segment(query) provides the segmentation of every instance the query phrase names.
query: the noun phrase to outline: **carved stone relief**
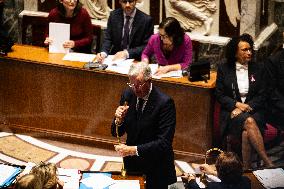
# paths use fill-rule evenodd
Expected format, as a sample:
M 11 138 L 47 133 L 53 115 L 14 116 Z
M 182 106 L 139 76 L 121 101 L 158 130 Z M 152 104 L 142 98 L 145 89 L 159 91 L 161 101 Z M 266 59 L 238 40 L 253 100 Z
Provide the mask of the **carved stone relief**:
M 107 1 L 108 0 L 81 0 L 81 2 L 87 10 L 91 18 L 93 18 L 105 20 L 108 18 L 111 10 L 109 6 L 108 8 Z
M 203 34 L 208 35 L 210 32 L 213 21 L 212 15 L 217 11 L 217 7 L 215 1 L 216 0 L 165 0 L 166 14 L 167 17 L 171 16 L 177 18 L 180 22 L 182 26 L 185 30 L 190 31 L 194 30 L 197 26 L 199 26 L 203 25 L 205 30 Z

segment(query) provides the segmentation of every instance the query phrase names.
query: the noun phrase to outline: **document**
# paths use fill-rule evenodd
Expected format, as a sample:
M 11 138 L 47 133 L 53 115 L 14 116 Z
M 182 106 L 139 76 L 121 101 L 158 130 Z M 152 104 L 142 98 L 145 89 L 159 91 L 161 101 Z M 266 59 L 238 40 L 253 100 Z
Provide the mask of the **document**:
M 150 67 L 153 75 L 153 78 L 157 79 L 169 77 L 174 78 L 178 78 L 182 77 L 182 71 L 180 70 L 175 71 L 171 71 L 167 73 L 157 76 L 158 75 L 154 75 L 157 71 L 159 67 L 159 65 L 157 64 L 149 64 Z
M 182 76 L 182 72 L 181 70 L 177 70 L 175 71 L 171 71 L 167 73 L 160 75 L 153 75 L 153 78 L 159 79 L 162 78 L 181 78 Z M 155 73 L 154 71 L 153 74 Z
M 58 168 L 58 176 L 59 180 L 63 181 L 64 183 L 63 189 L 79 189 L 79 181 L 81 178 L 81 174 L 79 174 L 79 170 L 77 169 L 70 169 Z
M 115 180 L 115 183 L 113 185 L 109 186 L 109 189 L 140 189 L 140 185 L 139 180 Z
M 84 62 L 90 62 L 94 60 L 96 56 L 97 55 L 91 54 L 79 53 L 75 53 L 73 52 L 71 53 L 67 53 L 63 58 L 63 60 L 73 61 Z
M 16 176 L 20 173 L 22 169 L 18 167 L 11 166 L 2 164 L 0 164 L 0 188 L 4 188 L 12 184 L 12 183 L 16 178 Z
M 114 184 L 115 184 L 115 180 L 111 178 L 111 174 L 109 173 L 84 173 L 81 180 L 80 189 L 105 189 L 110 186 Z
M 268 189 L 273 188 L 282 187 L 280 188 L 284 187 L 284 170 L 281 168 L 277 168 L 275 169 L 266 169 L 253 171 L 253 173 L 259 181 L 264 187 Z
M 69 40 L 70 40 L 70 24 L 56 23 L 51 22 L 50 24 L 49 22 L 49 37 L 52 41 L 52 42 L 49 46 L 49 52 L 52 53 L 68 53 L 69 51 L 69 49 L 63 47 L 63 43 Z
M 105 70 L 107 70 L 123 74 L 128 74 L 128 72 L 132 63 L 133 63 L 134 59 L 122 59 L 113 61 L 112 58 L 113 60 L 114 55 L 109 55 L 104 61 L 103 63 L 108 65 L 107 69 Z

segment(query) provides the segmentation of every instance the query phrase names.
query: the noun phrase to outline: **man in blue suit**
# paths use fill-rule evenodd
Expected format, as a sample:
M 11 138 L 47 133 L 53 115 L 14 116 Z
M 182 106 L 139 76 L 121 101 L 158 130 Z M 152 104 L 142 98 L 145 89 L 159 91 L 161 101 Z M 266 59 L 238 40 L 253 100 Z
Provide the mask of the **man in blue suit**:
M 115 149 L 124 159 L 125 169 L 129 172 L 142 173 L 146 175 L 146 189 L 167 189 L 169 185 L 176 182 L 176 175 L 174 163 L 174 155 L 172 145 L 176 123 L 176 114 L 175 105 L 173 99 L 160 91 L 151 83 L 151 70 L 147 63 L 141 62 L 132 65 L 128 73 L 130 82 L 127 84 L 131 87 L 124 91 L 121 98 L 120 103 L 115 113 L 115 118 L 112 124 L 111 131 L 113 136 L 117 136 L 116 127 L 118 127 L 118 134 L 121 136 L 126 133 L 127 137 L 126 144 L 115 145 Z
M 115 55 L 114 59 L 124 59 L 129 58 L 133 59 L 140 60 L 142 52 L 144 48 L 147 44 L 148 40 L 153 33 L 153 22 L 152 18 L 135 7 L 136 3 L 136 0 L 119 0 L 120 5 L 121 3 L 121 8 L 115 10 L 110 13 L 108 20 L 107 27 L 104 34 L 104 38 L 102 46 L 101 53 L 98 53 L 96 58 L 99 62 L 103 62 L 107 55 Z

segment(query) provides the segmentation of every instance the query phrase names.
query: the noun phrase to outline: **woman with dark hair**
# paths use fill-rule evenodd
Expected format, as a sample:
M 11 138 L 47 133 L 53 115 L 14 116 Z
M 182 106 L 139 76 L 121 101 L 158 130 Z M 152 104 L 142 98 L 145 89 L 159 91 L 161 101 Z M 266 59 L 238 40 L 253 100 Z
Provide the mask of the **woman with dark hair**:
M 252 61 L 253 55 L 253 45 L 254 43 L 251 36 L 247 34 L 244 34 L 238 37 L 234 37 L 226 46 L 226 62 L 219 65 L 217 73 L 216 90 L 216 97 L 221 106 L 220 119 L 221 136 L 224 137 L 229 134 L 235 136 L 241 140 L 242 154 L 243 163 L 245 169 L 251 168 L 251 158 L 252 150 L 255 150 L 268 168 L 274 165 L 268 157 L 265 150 L 262 134 L 265 128 L 264 111 L 264 91 L 263 64 L 254 62 Z
M 180 24 L 176 19 L 172 17 L 168 17 L 162 21 L 159 25 L 159 33 L 152 35 L 148 42 L 148 43 L 142 54 L 142 61 L 149 63 L 151 56 L 154 56 L 156 60 L 159 65 L 159 67 L 155 75 L 159 75 L 164 74 L 170 71 L 185 69 L 188 67 L 192 60 L 192 43 L 190 37 L 185 33 Z
M 211 175 L 218 176 L 221 181 L 222 182 L 209 182 L 207 187 L 205 188 L 212 189 L 229 189 L 227 188 L 234 189 L 249 189 L 251 188 L 251 184 L 249 179 L 243 175 L 242 163 L 236 154 L 232 152 L 222 152 L 218 157 L 215 164 L 216 168 L 216 170 L 207 164 L 200 165 L 200 169 L 203 173 Z M 195 180 L 195 176 L 190 174 L 185 174 L 185 176 L 182 176 L 182 179 L 185 184 L 185 188 L 188 189 L 199 189 L 199 187 L 196 182 Z
M 63 43 L 64 48 L 69 48 L 77 52 L 87 53 L 91 53 L 91 47 L 93 39 L 93 29 L 90 17 L 86 9 L 83 8 L 81 3 L 77 0 L 57 0 L 57 7 L 51 10 L 48 17 L 48 22 L 65 23 L 70 25 L 70 40 Z M 44 44 L 48 45 L 48 44 L 52 43 L 52 39 L 48 37 L 48 27 L 45 35 L 47 36 Z

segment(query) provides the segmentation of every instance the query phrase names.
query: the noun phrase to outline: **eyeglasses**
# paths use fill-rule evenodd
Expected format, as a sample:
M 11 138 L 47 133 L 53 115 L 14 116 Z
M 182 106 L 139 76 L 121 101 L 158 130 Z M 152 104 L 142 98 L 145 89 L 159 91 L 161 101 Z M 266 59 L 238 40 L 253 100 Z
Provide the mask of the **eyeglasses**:
M 76 2 L 78 1 L 76 0 L 65 0 L 65 2 L 69 3 Z
M 166 34 L 162 35 L 163 34 L 159 34 L 161 39 L 166 39 L 170 37 Z
M 132 3 L 136 0 L 121 0 L 122 3 L 126 4 L 128 1 L 128 3 Z
M 252 48 L 245 48 L 240 50 L 243 52 L 252 52 Z
M 136 85 L 131 83 L 127 83 L 128 86 L 133 89 L 140 89 L 144 86 L 147 81 L 146 81 L 142 84 Z

